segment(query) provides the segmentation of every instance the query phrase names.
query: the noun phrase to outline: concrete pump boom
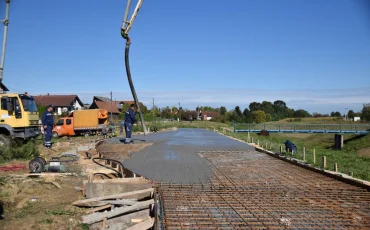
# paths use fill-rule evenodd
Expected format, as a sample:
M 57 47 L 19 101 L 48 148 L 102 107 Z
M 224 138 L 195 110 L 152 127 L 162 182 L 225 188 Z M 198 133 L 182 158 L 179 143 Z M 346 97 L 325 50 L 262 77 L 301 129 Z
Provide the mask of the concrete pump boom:
M 6 4 L 6 8 L 5 19 L 0 21 L 4 23 L 4 34 L 2 48 L 2 52 L 0 64 L 0 88 L 1 92 L 4 91 L 8 91 L 8 90 L 2 82 L 3 76 L 4 65 L 5 57 L 6 46 L 8 29 L 9 17 L 10 0 L 5 0 Z

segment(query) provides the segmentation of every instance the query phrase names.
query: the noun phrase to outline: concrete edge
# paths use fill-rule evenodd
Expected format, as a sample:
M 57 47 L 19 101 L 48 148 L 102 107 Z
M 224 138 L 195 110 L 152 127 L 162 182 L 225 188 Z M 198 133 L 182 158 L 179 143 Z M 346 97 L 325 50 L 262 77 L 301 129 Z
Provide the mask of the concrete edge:
M 217 133 L 221 135 L 225 136 L 229 138 L 246 144 L 255 148 L 256 151 L 264 153 L 269 155 L 273 157 L 284 161 L 295 165 L 309 170 L 329 177 L 343 182 L 349 184 L 363 188 L 370 192 L 370 182 L 368 181 L 363 180 L 351 177 L 351 176 L 345 174 L 319 168 L 312 166 L 312 165 L 294 158 L 292 158 L 270 151 L 264 149 L 260 147 L 253 143 L 249 143 L 245 141 L 232 137 L 222 133 L 216 132 Z

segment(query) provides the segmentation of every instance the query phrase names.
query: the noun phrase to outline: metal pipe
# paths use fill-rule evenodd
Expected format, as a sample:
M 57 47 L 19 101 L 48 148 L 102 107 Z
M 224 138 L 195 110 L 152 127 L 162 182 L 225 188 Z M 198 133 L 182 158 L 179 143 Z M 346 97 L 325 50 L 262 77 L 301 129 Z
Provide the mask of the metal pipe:
M 5 0 L 6 4 L 6 10 L 5 19 L 2 21 L 4 25 L 4 35 L 2 49 L 2 53 L 0 65 L 0 83 L 2 82 L 3 74 L 4 64 L 5 56 L 6 46 L 7 38 L 8 26 L 9 20 L 8 22 L 9 16 L 10 0 Z
M 123 30 L 127 30 L 126 29 L 128 25 L 128 21 L 127 21 L 130 8 L 131 4 L 131 0 L 128 0 L 126 8 L 125 13 L 123 20 L 121 29 Z

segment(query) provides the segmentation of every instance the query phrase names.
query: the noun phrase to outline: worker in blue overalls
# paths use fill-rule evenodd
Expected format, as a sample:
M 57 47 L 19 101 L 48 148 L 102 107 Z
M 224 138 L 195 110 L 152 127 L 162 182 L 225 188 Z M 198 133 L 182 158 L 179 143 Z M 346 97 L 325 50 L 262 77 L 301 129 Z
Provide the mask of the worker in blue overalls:
M 43 113 L 41 121 L 42 121 L 42 125 L 44 129 L 45 136 L 44 145 L 47 148 L 51 148 L 52 128 L 53 130 L 54 122 L 53 107 L 54 106 L 50 105 L 46 108 L 48 109 Z
M 132 131 L 132 127 L 134 123 L 137 123 L 137 121 L 135 117 L 135 104 L 131 104 L 129 108 L 126 112 L 125 115 L 125 119 L 124 123 L 126 134 L 125 144 L 130 144 L 132 143 L 131 138 Z

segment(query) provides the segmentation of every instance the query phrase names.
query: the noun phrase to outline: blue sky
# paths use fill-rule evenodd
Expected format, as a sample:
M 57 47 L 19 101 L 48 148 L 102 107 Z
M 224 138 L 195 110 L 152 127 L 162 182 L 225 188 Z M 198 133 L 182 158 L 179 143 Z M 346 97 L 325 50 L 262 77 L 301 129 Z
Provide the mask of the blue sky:
M 226 106 L 230 109 L 238 105 L 245 108 L 252 101 L 274 100 L 283 99 L 290 107 L 306 109 L 310 112 L 329 112 L 333 110 L 344 112 L 344 108 L 361 109 L 363 103 L 370 103 L 370 5 L 364 0 L 309 0 L 239 0 L 227 1 L 215 0 L 159 1 L 145 0 L 130 33 L 132 41 L 130 53 L 131 69 L 136 89 L 140 100 L 149 105 L 153 97 L 159 106 L 174 106 L 180 102 L 184 107 L 194 108 L 198 105 Z M 33 94 L 78 94 L 84 102 L 91 103 L 93 95 L 109 96 L 111 90 L 115 99 L 131 99 L 125 72 L 124 61 L 125 40 L 120 37 L 120 28 L 126 4 L 126 0 L 46 0 L 30 1 L 12 0 L 11 6 L 8 42 L 3 82 L 13 91 L 22 92 L 27 91 Z M 5 2 L 0 1 L 0 12 L 3 19 Z

